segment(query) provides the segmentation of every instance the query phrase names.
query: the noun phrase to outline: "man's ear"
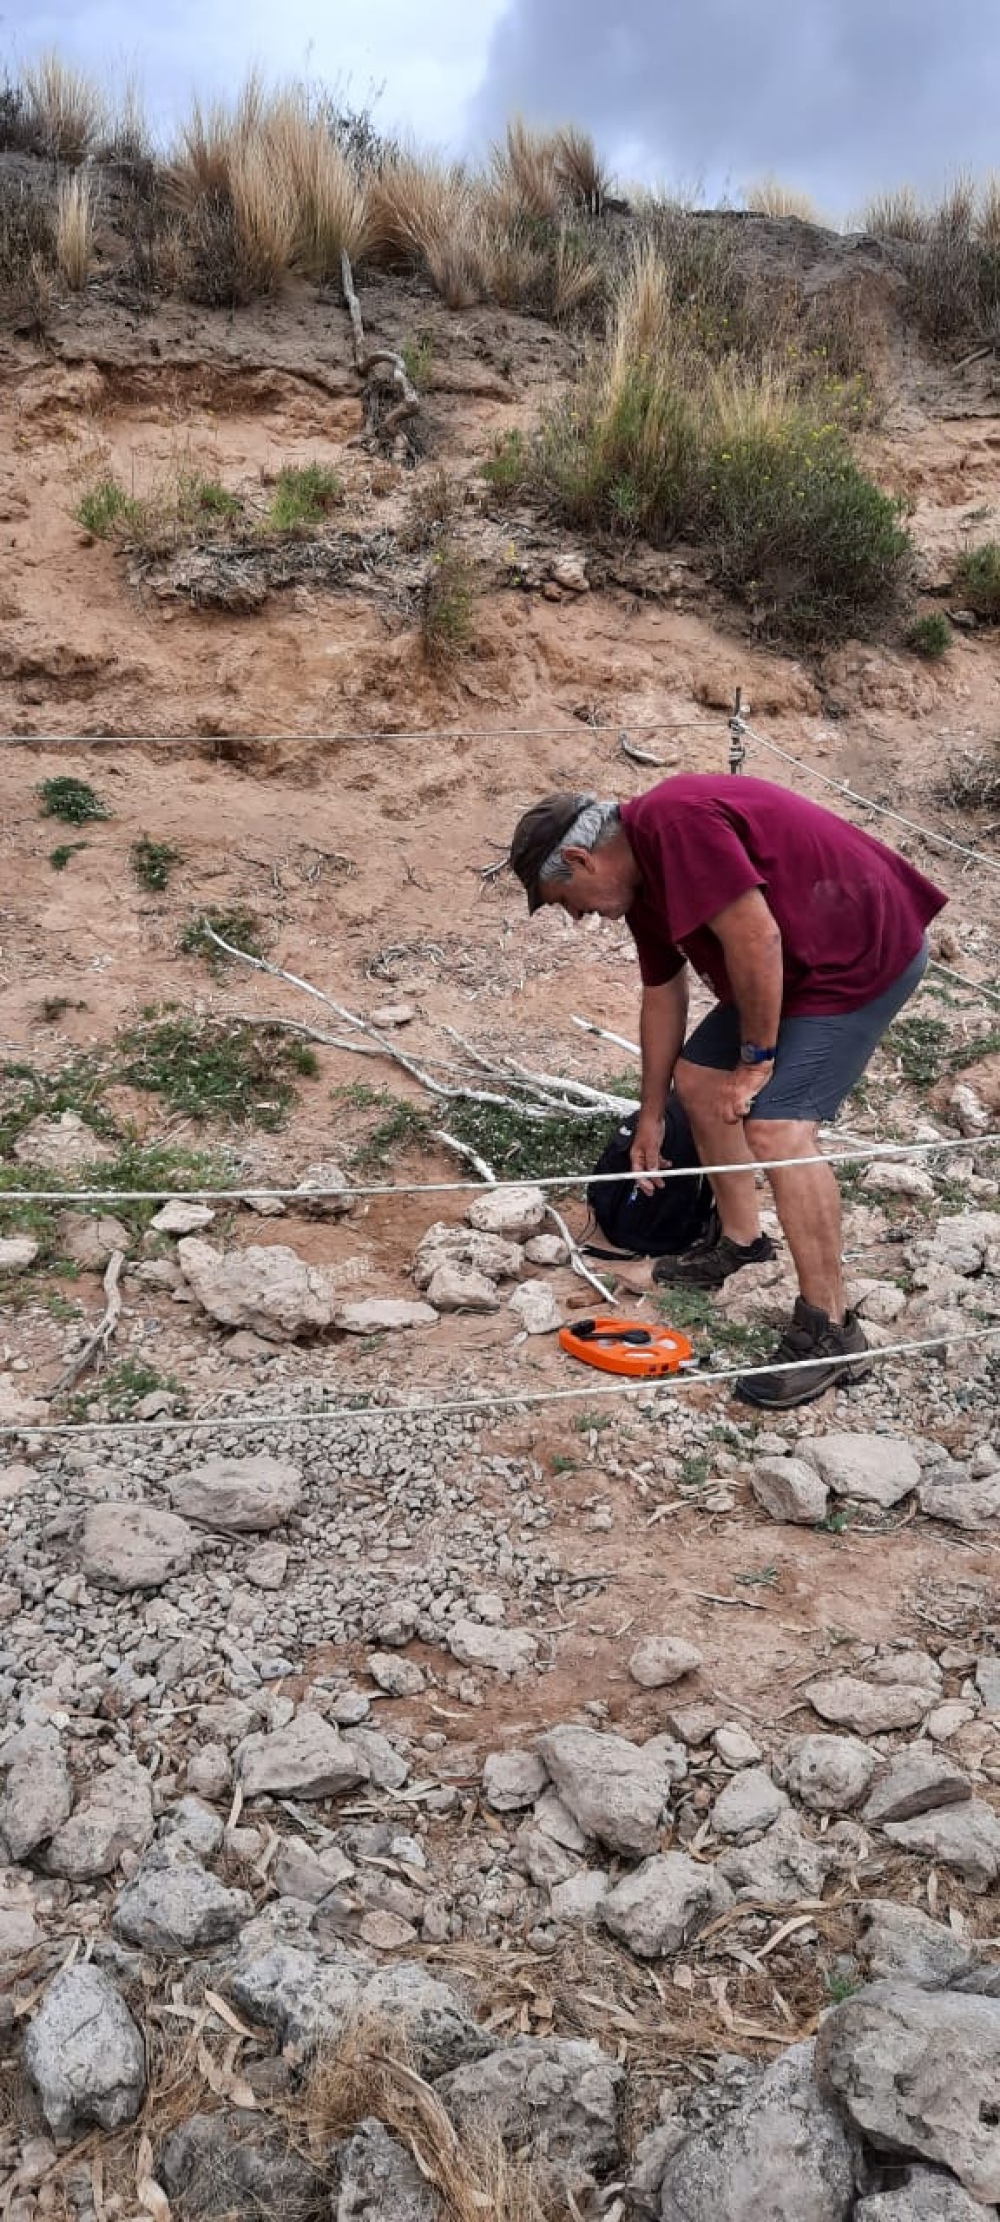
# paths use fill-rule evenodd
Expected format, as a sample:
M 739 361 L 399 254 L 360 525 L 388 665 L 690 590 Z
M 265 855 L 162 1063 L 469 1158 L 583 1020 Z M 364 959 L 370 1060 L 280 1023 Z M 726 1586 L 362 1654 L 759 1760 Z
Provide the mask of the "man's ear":
M 593 867 L 593 852 L 580 846 L 566 846 L 561 849 L 560 853 L 563 863 L 572 870 L 582 869 L 589 872 Z

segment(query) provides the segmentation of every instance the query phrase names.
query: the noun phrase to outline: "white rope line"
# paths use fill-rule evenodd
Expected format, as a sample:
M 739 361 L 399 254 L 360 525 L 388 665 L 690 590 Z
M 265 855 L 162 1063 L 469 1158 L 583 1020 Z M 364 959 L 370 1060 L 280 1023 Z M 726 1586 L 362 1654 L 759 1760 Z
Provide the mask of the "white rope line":
M 218 735 L 176 733 L 112 736 L 105 734 L 76 735 L 38 734 L 0 736 L 0 746 L 27 750 L 54 746 L 97 747 L 108 750 L 117 747 L 203 745 L 217 740 L 256 744 L 297 742 L 303 744 L 372 742 L 380 744 L 399 741 L 413 743 L 436 739 L 518 739 L 563 738 L 583 732 L 617 741 L 622 733 L 653 733 L 681 730 L 713 731 L 715 721 L 704 717 L 645 721 L 621 720 L 596 726 L 579 719 L 569 719 L 565 725 L 526 729 L 515 726 L 428 728 L 412 731 L 350 731 L 247 734 L 240 732 Z
M 38 1423 L 27 1421 L 0 1425 L 0 1438 L 141 1432 L 144 1436 L 184 1433 L 188 1431 L 249 1432 L 271 1427 L 338 1424 L 347 1420 L 435 1417 L 620 1396 L 657 1395 L 686 1387 L 740 1380 L 751 1374 L 756 1378 L 807 1371 L 825 1363 L 821 1358 L 758 1365 L 750 1357 L 741 1368 L 694 1369 L 656 1380 L 593 1380 L 566 1389 L 496 1393 L 473 1398 L 378 1406 L 357 1402 L 306 1410 L 271 1411 L 234 1417 L 198 1415 L 192 1418 Z M 948 1333 L 843 1355 L 836 1363 L 852 1367 L 869 1366 L 895 1357 L 1000 1339 L 1000 1324 L 970 1332 Z
M 1000 861 L 949 836 L 933 831 L 914 820 L 857 792 L 848 782 L 840 781 L 814 768 L 801 759 L 761 736 L 737 712 L 729 723 L 748 739 L 799 770 L 807 777 L 828 788 L 856 806 L 869 810 L 900 825 L 930 842 L 935 842 L 981 865 L 1000 876 Z
M 497 1179 L 470 1179 L 419 1183 L 392 1183 L 342 1187 L 275 1187 L 102 1189 L 97 1187 L 56 1190 L 0 1187 L 0 1209 L 11 1203 L 133 1202 L 279 1200 L 308 1204 L 334 1195 L 351 1201 L 399 1195 L 429 1195 L 470 1192 L 558 1188 L 609 1184 L 629 1179 L 628 1171 L 601 1173 L 583 1170 L 559 1175 Z M 887 1141 L 862 1148 L 773 1160 L 756 1160 L 685 1167 L 668 1166 L 641 1176 L 659 1185 L 668 1181 L 732 1173 L 883 1160 L 905 1161 L 913 1157 L 996 1147 L 1000 1142 L 999 1129 L 982 1135 L 915 1143 Z

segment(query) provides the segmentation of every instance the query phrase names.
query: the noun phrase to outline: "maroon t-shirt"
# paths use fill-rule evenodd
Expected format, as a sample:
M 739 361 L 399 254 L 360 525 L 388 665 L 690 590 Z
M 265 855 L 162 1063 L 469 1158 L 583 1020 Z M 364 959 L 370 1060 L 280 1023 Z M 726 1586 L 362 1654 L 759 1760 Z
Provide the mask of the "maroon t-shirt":
M 621 818 L 641 871 L 641 889 L 626 918 L 637 946 L 642 981 L 649 986 L 667 982 L 687 958 L 721 1001 L 733 1001 L 722 945 L 706 923 L 750 889 L 761 888 L 782 935 L 785 982 L 783 1016 L 846 1012 L 870 1003 L 890 987 L 916 955 L 929 922 L 949 898 L 894 851 L 827 810 L 771 783 L 740 775 L 683 775 L 665 780 L 621 808 Z

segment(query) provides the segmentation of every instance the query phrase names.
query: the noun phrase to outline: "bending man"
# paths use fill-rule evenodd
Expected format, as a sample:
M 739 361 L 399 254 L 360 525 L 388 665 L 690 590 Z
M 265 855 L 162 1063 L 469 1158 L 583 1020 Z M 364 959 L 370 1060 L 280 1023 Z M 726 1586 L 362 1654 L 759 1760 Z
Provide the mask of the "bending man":
M 738 1392 L 752 1403 L 780 1410 L 812 1400 L 841 1379 L 863 1374 L 864 1334 L 844 1305 L 840 1194 L 833 1170 L 817 1158 L 819 1122 L 833 1120 L 889 1024 L 920 982 L 927 960 L 926 928 L 948 899 L 902 857 L 832 813 L 770 783 L 742 776 L 682 775 L 621 806 L 582 793 L 550 795 L 523 815 L 514 833 L 510 861 L 528 894 L 529 910 L 558 903 L 572 916 L 624 918 L 637 945 L 642 983 L 642 1088 L 631 1164 L 641 1178 L 659 1168 L 665 1100 L 672 1081 L 686 1109 L 702 1163 L 746 1167 L 713 1178 L 720 1230 L 681 1258 L 662 1261 L 655 1277 L 713 1290 L 741 1268 L 775 1256 L 759 1220 L 755 1161 L 794 1160 L 768 1174 L 779 1219 L 796 1267 L 800 1297 L 773 1361 L 782 1371 L 744 1377 Z M 687 962 L 694 967 L 718 1000 L 708 1016 L 687 1039 Z

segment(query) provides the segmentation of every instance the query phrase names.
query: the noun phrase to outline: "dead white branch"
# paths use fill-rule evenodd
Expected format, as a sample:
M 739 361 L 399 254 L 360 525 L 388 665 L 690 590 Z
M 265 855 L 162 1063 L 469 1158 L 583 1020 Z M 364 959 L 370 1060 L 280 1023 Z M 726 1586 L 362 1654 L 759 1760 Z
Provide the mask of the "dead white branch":
M 587 1264 L 580 1248 L 562 1216 L 553 1204 L 547 1202 L 546 1209 L 566 1244 L 572 1270 L 589 1283 L 606 1303 L 613 1303 L 613 1294 Z M 438 1130 L 435 1137 L 471 1165 L 485 1181 L 495 1185 L 497 1176 L 490 1164 L 469 1146 L 442 1130 Z
M 383 436 L 392 434 L 404 423 L 419 413 L 420 400 L 407 372 L 402 356 L 389 348 L 367 349 L 360 303 L 355 286 L 350 258 L 344 249 L 341 261 L 342 287 L 352 326 L 355 366 L 358 373 L 366 382 L 364 404 L 366 421 L 370 430 L 379 430 Z M 400 397 L 379 423 L 378 388 L 388 386 Z
M 92 1363 L 98 1366 L 116 1330 L 122 1308 L 119 1282 L 124 1263 L 124 1252 L 115 1249 L 110 1257 L 104 1277 L 105 1310 L 99 1323 L 82 1348 L 56 1383 L 53 1394 L 58 1395 L 73 1387 Z
M 667 768 L 666 761 L 652 753 L 639 748 L 629 741 L 627 733 L 621 733 L 619 741 L 621 753 L 637 764 L 654 768 Z

